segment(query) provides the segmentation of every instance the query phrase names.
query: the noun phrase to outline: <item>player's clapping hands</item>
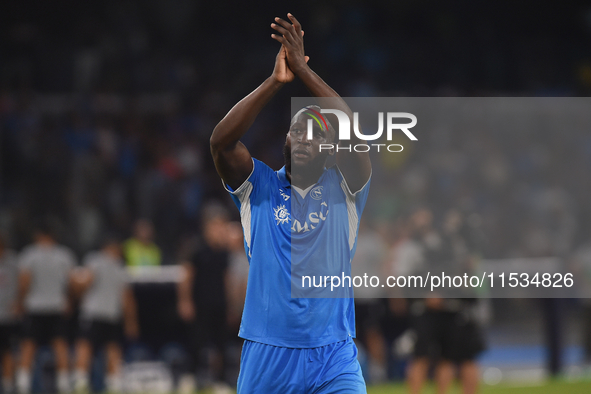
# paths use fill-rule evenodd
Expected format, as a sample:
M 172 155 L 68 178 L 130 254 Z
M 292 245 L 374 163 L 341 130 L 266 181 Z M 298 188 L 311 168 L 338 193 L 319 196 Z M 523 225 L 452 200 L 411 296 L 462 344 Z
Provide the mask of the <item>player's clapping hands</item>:
M 284 83 L 291 82 L 297 73 L 306 67 L 309 57 L 304 55 L 303 37 L 304 33 L 299 22 L 293 15 L 288 14 L 288 17 L 292 23 L 287 22 L 279 17 L 275 18 L 275 23 L 271 23 L 271 27 L 281 34 L 272 34 L 272 38 L 280 42 L 282 46 L 277 56 L 275 67 L 273 74 L 274 78 L 279 82 Z

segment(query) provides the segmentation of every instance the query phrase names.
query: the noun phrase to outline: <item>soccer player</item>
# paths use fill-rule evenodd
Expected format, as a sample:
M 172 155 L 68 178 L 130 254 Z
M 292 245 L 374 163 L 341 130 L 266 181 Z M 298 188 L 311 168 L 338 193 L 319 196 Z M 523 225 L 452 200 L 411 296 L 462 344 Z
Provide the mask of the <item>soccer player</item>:
M 89 374 L 93 352 L 104 346 L 107 360 L 106 388 L 109 393 L 122 392 L 122 382 L 120 374 L 122 357 L 121 344 L 123 334 L 130 339 L 137 339 L 139 332 L 135 299 L 129 283 L 122 256 L 121 247 L 117 239 L 110 237 L 105 241 L 101 250 L 89 253 L 84 259 L 84 269 L 78 272 L 76 276 L 77 287 L 84 293 L 80 307 L 80 337 L 76 345 L 76 370 L 74 376 L 76 392 L 88 392 Z
M 17 388 L 20 393 L 29 393 L 31 389 L 31 367 L 33 363 L 37 344 L 51 343 L 55 355 L 57 374 L 57 388 L 60 393 L 69 392 L 68 359 L 68 349 L 66 339 L 66 315 L 70 308 L 70 292 L 73 278 L 72 271 L 76 264 L 75 255 L 70 249 L 57 243 L 48 226 L 42 225 L 35 231 L 35 243 L 27 247 L 21 252 L 19 264 L 19 286 L 18 301 L 19 309 L 23 310 L 25 314 L 20 356 L 20 365 L 16 378 Z
M 341 267 L 344 273 L 350 275 L 350 265 L 355 249 L 359 220 L 368 194 L 371 166 L 368 153 L 338 152 L 319 149 L 320 145 L 335 142 L 335 130 L 325 122 L 315 123 L 312 138 L 307 137 L 307 120 L 319 113 L 319 108 L 307 108 L 298 112 L 291 121 L 284 148 L 285 166 L 276 172 L 252 157 L 240 138 L 244 135 L 268 101 L 287 83 L 298 77 L 314 97 L 339 99 L 339 95 L 309 68 L 304 51 L 301 25 L 292 14 L 288 14 L 289 22 L 277 17 L 271 27 L 277 32 L 271 37 L 282 44 L 276 59 L 273 73 L 256 89 L 234 106 L 215 128 L 210 139 L 210 146 L 217 171 L 240 211 L 246 251 L 250 262 L 249 278 L 245 304 L 239 336 L 245 339 L 241 359 L 241 369 L 238 381 L 238 393 L 365 393 L 366 389 L 357 358 L 357 350 L 352 339 L 355 335 L 353 298 L 292 298 L 290 288 L 292 263 L 310 262 Z M 295 244 L 303 255 L 307 258 L 292 262 L 292 248 Z M 336 153 L 337 165 L 325 169 L 327 157 Z M 351 112 L 343 102 L 340 110 Z
M 220 206 L 208 205 L 202 214 L 203 227 L 203 240 L 189 261 L 183 263 L 186 274 L 178 286 L 178 312 L 182 319 L 187 323 L 189 347 L 191 354 L 190 370 L 204 369 L 203 352 L 207 345 L 213 345 L 216 351 L 216 356 L 212 366 L 213 377 L 216 381 L 214 386 L 225 387 L 225 378 L 227 335 L 227 305 L 226 286 L 229 261 L 227 232 L 228 220 L 228 213 L 226 209 Z
M 14 361 L 11 348 L 12 342 L 15 338 L 16 324 L 16 314 L 17 286 L 18 270 L 16 254 L 12 251 L 5 248 L 2 236 L 0 234 L 0 363 L 2 367 L 2 385 L 3 393 L 12 393 L 13 389 Z
M 126 263 L 129 266 L 135 267 L 148 266 L 160 266 L 162 261 L 161 251 L 154 241 L 154 226 L 151 221 L 144 219 L 138 219 L 135 223 L 133 236 L 124 242 L 123 247 L 123 251 Z
M 479 369 L 475 359 L 484 350 L 485 344 L 477 316 L 477 300 L 472 298 L 427 298 L 414 300 L 411 307 L 411 325 L 416 336 L 411 363 L 408 370 L 408 386 L 411 394 L 421 394 L 431 363 L 436 363 L 435 378 L 438 393 L 444 394 L 448 392 L 458 369 L 462 387 L 462 394 L 472 394 L 478 391 Z M 467 236 L 461 215 L 455 210 L 451 210 L 447 213 L 444 224 L 444 231 L 437 231 L 432 224 L 433 216 L 430 210 L 420 209 L 411 216 L 411 223 L 414 231 L 415 247 L 419 248 L 420 261 L 415 261 L 415 266 L 432 271 L 445 267 L 446 272 L 465 272 L 471 264 L 470 248 L 473 247 Z

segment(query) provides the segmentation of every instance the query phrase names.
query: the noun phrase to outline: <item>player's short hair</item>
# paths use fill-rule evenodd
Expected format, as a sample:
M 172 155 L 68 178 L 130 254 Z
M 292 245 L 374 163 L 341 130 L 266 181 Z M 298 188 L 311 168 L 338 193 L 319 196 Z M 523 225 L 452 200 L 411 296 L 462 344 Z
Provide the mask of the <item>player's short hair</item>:
M 298 117 L 302 114 L 306 114 L 316 121 L 322 129 L 326 131 L 333 136 L 332 137 L 331 142 L 335 142 L 337 133 L 332 124 L 329 120 L 327 116 L 321 114 L 321 108 L 317 105 L 309 105 L 299 110 L 291 119 L 290 126 L 294 124 Z

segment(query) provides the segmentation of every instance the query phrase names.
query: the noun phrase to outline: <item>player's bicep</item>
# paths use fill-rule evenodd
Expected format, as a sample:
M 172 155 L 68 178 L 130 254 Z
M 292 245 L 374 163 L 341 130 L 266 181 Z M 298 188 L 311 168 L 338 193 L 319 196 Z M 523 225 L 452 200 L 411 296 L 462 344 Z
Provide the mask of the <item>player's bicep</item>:
M 340 171 L 339 181 L 346 198 L 352 204 L 347 204 L 347 208 L 351 210 L 349 213 L 354 217 L 360 218 L 367 201 L 371 177 L 371 166 L 367 178 L 362 186 L 354 188 L 350 186 L 349 181 L 346 176 L 338 166 L 337 166 L 339 173 Z
M 224 182 L 233 189 L 236 189 L 246 181 L 252 172 L 253 168 L 253 163 L 252 158 L 248 150 L 244 144 L 238 141 L 234 146 L 224 149 L 212 149 L 212 154 L 217 172 Z
M 23 294 L 23 295 L 27 293 L 30 287 L 32 280 L 32 274 L 30 270 L 31 269 L 22 269 L 21 267 L 21 269 L 18 276 L 18 285 L 19 293 Z
M 353 152 L 341 151 L 336 154 L 337 165 L 351 192 L 355 193 L 361 190 L 368 182 L 371 176 L 371 163 L 369 155 L 367 152 Z

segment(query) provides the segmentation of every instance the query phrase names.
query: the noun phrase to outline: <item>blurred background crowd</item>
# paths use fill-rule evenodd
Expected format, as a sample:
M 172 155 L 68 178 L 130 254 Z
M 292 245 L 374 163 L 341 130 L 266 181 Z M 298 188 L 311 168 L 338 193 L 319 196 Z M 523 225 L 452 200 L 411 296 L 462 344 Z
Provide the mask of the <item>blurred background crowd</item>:
M 278 47 L 270 37 L 272 18 L 290 11 L 302 22 L 311 67 L 343 96 L 585 96 L 591 92 L 591 4 L 583 1 L 564 2 L 556 7 L 540 7 L 538 2 L 455 2 L 375 1 L 356 2 L 302 1 L 289 11 L 273 2 L 224 2 L 133 0 L 94 2 L 3 2 L 0 6 L 0 230 L 7 248 L 19 251 L 32 242 L 41 222 L 50 227 L 54 239 L 71 249 L 77 265 L 90 252 L 103 247 L 106 235 L 117 234 L 123 242 L 121 255 L 129 266 L 184 265 L 188 273 L 191 265 L 216 259 L 195 257 L 206 241 L 206 212 L 223 212 L 225 238 L 233 240 L 220 248 L 239 253 L 226 263 L 238 284 L 230 290 L 242 289 L 247 272 L 240 254 L 238 214 L 219 182 L 209 152 L 209 137 L 214 126 L 235 103 L 269 76 Z M 591 183 L 586 181 L 591 165 L 591 134 L 587 129 L 560 133 L 497 133 L 435 133 L 387 166 L 397 191 L 365 210 L 362 232 L 388 252 L 375 260 L 389 265 L 402 241 L 417 234 L 413 213 L 425 206 L 438 233 L 445 233 L 446 219 L 453 210 L 479 241 L 470 251 L 479 258 L 552 257 L 591 264 Z M 493 311 L 494 322 L 512 324 L 517 314 L 527 321 L 507 335 L 505 328 L 489 331 L 489 347 L 541 342 L 557 348 L 560 340 L 574 352 L 563 357 L 582 361 L 581 348 L 566 345 L 582 343 L 581 318 L 573 318 L 583 307 L 579 301 L 564 301 L 563 317 L 554 316 L 557 307 L 525 300 L 515 313 L 500 299 Z M 179 340 L 163 334 L 162 324 L 184 332 L 183 323 L 193 321 L 196 307 L 183 295 L 182 285 L 136 284 L 141 339 L 156 349 Z M 253 155 L 278 170 L 283 164 L 282 148 L 289 121 L 289 97 L 309 95 L 297 81 L 286 88 L 265 108 L 244 140 Z M 369 312 L 362 341 L 378 365 L 375 380 L 403 376 L 374 345 L 404 332 L 405 323 L 406 305 L 384 305 L 379 325 Z M 226 338 L 234 338 L 240 309 L 240 290 L 227 303 L 211 283 L 194 302 L 203 306 L 218 301 L 233 312 L 222 346 L 214 334 L 209 342 L 225 351 Z M 218 370 L 235 368 L 231 361 L 213 361 Z M 218 280 L 229 270 L 219 269 L 209 273 Z M 136 359 L 163 358 L 146 354 L 136 351 Z M 148 286 L 159 286 L 161 298 Z M 568 328 L 561 331 L 547 320 Z M 212 310 L 211 322 L 221 318 Z M 163 311 L 155 318 L 152 308 Z M 554 359 L 551 370 L 559 370 Z
M 196 231 L 201 204 L 213 198 L 229 202 L 219 185 L 209 153 L 208 139 L 213 128 L 230 107 L 270 74 L 277 49 L 268 33 L 267 20 L 281 11 L 263 4 L 232 6 L 179 0 L 173 3 L 105 2 L 93 5 L 62 3 L 63 7 L 32 2 L 3 5 L 1 33 L 2 68 L 0 76 L 1 152 L 1 192 L 0 226 L 8 232 L 12 244 L 19 249 L 27 242 L 35 216 L 52 213 L 62 226 L 60 237 L 81 254 L 96 246 L 100 234 L 110 228 L 129 234 L 137 217 L 153 221 L 164 263 L 172 263 L 186 234 Z M 314 3 L 314 13 L 300 4 L 302 22 L 311 34 L 305 44 L 314 69 L 343 96 L 503 96 L 548 96 L 585 95 L 591 87 L 591 62 L 588 51 L 591 28 L 591 10 L 581 2 L 540 9 L 525 1 L 506 9 L 499 5 L 459 2 L 444 6 L 370 2 L 359 4 Z M 529 253 L 526 237 L 537 223 L 522 219 L 524 215 L 562 222 L 559 251 L 583 240 L 590 213 L 584 203 L 590 195 L 589 184 L 580 181 L 589 167 L 591 142 L 584 130 L 562 135 L 434 135 L 401 163 L 394 182 L 400 183 L 399 204 L 418 203 L 447 205 L 470 198 L 482 204 L 492 200 L 496 206 L 486 208 L 491 217 L 509 223 L 490 221 L 491 254 Z M 275 168 L 282 166 L 282 144 L 290 115 L 287 109 L 288 97 L 308 94 L 297 82 L 283 90 L 264 111 L 244 140 L 254 155 Z

